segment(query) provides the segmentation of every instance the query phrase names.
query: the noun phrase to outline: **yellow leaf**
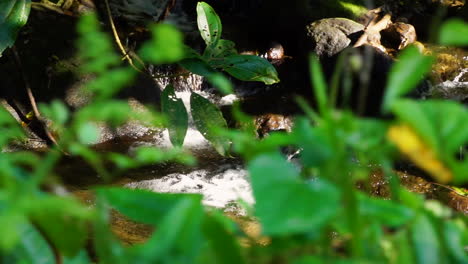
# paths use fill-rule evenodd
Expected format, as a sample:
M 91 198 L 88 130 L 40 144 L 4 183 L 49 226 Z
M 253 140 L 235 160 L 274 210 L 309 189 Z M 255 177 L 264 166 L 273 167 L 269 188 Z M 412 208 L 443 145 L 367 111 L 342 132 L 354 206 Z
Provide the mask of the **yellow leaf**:
M 409 159 L 432 176 L 436 180 L 441 183 L 446 183 L 450 181 L 453 176 L 450 170 L 438 159 L 436 154 L 433 149 L 422 140 L 414 131 L 410 126 L 403 124 L 398 125 L 394 125 L 390 127 L 387 133 L 389 140 L 395 144 L 402 153 L 406 155 Z

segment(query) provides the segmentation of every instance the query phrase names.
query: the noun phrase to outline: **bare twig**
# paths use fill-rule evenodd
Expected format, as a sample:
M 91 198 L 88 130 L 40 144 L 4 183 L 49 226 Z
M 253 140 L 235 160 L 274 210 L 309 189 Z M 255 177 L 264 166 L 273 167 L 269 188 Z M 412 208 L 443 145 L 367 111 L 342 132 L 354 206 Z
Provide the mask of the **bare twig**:
M 24 86 L 26 90 L 27 95 L 36 120 L 38 120 L 40 124 L 41 128 L 45 134 L 45 138 L 44 138 L 49 145 L 51 144 L 58 145 L 56 140 L 47 128 L 46 124 L 43 120 L 41 115 L 38 109 L 36 101 L 28 81 L 24 73 L 21 61 L 17 51 L 14 45 L 11 49 L 11 50 L 13 54 L 14 60 L 18 68 L 20 74 L 23 80 Z M 37 135 L 40 136 L 40 133 Z
M 121 52 L 124 57 L 124 59 L 128 61 L 132 68 L 133 68 L 139 72 L 145 72 L 143 71 L 134 65 L 132 58 L 126 50 L 122 43 L 118 34 L 117 29 L 113 20 L 111 11 L 110 6 L 108 0 L 104 0 L 106 8 L 107 14 L 112 31 L 115 41 Z

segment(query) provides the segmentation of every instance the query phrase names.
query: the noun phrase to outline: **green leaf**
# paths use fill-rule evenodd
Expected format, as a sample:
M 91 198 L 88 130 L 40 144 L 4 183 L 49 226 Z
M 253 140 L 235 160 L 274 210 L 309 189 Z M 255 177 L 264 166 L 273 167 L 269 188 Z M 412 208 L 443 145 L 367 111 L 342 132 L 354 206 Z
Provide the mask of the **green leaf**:
M 209 62 L 211 64 L 221 68 L 237 79 L 245 81 L 256 81 L 263 82 L 268 85 L 274 84 L 279 82 L 278 74 L 276 70 L 266 59 L 253 55 L 232 55 L 225 58 L 219 63 Z
M 221 58 L 237 54 L 237 50 L 235 48 L 235 43 L 229 40 L 220 39 L 216 45 L 217 46 L 208 46 L 205 50 L 203 54 L 203 57 L 208 60 L 215 58 Z
M 38 225 L 52 243 L 64 254 L 68 256 L 72 256 L 78 253 L 85 243 L 87 238 L 87 222 L 91 217 L 93 211 L 87 208 L 75 200 L 62 197 L 45 197 L 36 201 L 30 211 L 30 216 L 34 223 Z
M 140 222 L 155 225 L 159 225 L 163 219 L 165 215 L 181 201 L 186 198 L 191 197 L 198 199 L 201 195 L 191 194 L 181 194 L 157 193 L 146 190 L 117 188 L 102 188 L 97 190 L 98 194 L 109 202 L 110 205 L 121 213 L 134 220 Z
M 420 214 L 415 220 L 412 224 L 411 229 L 411 235 L 413 246 L 415 252 L 416 258 L 416 263 L 421 264 L 433 264 L 444 263 L 441 258 L 441 246 L 435 228 L 432 223 L 432 222 L 428 216 L 424 214 Z
M 453 221 L 445 221 L 443 224 L 443 234 L 445 242 L 447 249 L 455 261 L 453 263 L 468 263 L 468 256 L 466 253 L 466 249 L 463 248 L 466 246 L 463 242 L 463 237 L 464 231 L 466 234 L 466 226 L 465 230 L 456 225 Z
M 201 229 L 203 218 L 203 207 L 201 204 L 201 196 L 186 196 L 185 198 L 178 201 L 174 206 L 162 219 L 161 223 L 158 227 L 158 231 L 153 235 L 147 243 L 141 246 L 133 248 L 133 253 L 135 257 L 132 262 L 145 264 L 156 263 L 197 263 L 196 259 L 201 253 L 204 243 Z
M 88 122 L 86 123 L 82 123 L 79 127 L 78 125 L 77 134 L 78 140 L 83 144 L 94 144 L 98 142 L 100 135 L 100 133 L 98 127 L 93 123 Z
M 95 251 L 100 263 L 107 264 L 125 264 L 130 263 L 135 261 L 130 261 L 128 256 L 124 250 L 123 246 L 117 239 L 113 233 L 111 232 L 109 223 L 111 222 L 110 217 L 110 210 L 108 202 L 106 201 L 106 197 L 103 197 L 98 190 L 96 197 L 96 206 L 95 206 L 97 213 L 96 217 L 93 220 L 93 238 L 92 236 Z
M 461 19 L 457 18 L 453 18 L 446 21 L 442 25 L 440 29 L 439 36 L 439 43 L 443 45 L 468 46 L 468 23 L 467 23 Z
M 50 247 L 44 238 L 40 233 L 35 227 L 28 223 L 22 223 L 17 231 L 20 238 L 20 242 L 7 256 L 7 260 L 1 263 L 25 263 L 46 264 L 55 263 L 55 258 L 53 253 Z M 2 260 L 0 256 L 0 261 Z
M 395 234 L 393 238 L 392 237 L 393 251 L 386 253 L 396 260 L 392 263 L 407 264 L 413 264 L 415 259 L 415 253 L 411 245 L 410 237 L 408 234 L 408 229 L 403 229 Z
M 246 263 L 241 254 L 239 245 L 235 236 L 227 231 L 222 223 L 217 219 L 213 217 L 205 217 L 203 225 L 203 230 L 213 249 L 214 254 L 216 258 L 216 263 L 237 264 Z
M 219 72 L 217 72 L 206 77 L 207 81 L 215 87 L 220 91 L 225 94 L 229 94 L 233 93 L 233 90 L 231 81 L 223 74 Z
M 168 24 L 164 24 L 160 23 L 151 27 L 152 35 L 152 40 L 144 44 L 140 51 L 140 54 L 142 58 L 147 60 L 152 63 L 158 64 L 169 63 L 174 63 L 180 60 L 184 57 L 185 53 L 185 47 L 183 43 L 183 37 L 182 33 L 178 31 L 175 27 Z
M 196 93 L 192 93 L 190 98 L 191 104 L 191 111 L 195 126 L 199 131 L 213 146 L 221 155 L 225 155 L 227 150 L 228 150 L 229 144 L 228 140 L 224 137 L 219 135 L 218 130 L 227 128 L 227 124 L 220 111 L 217 107 L 208 100 L 201 96 Z
M 188 153 L 184 152 L 184 150 L 180 148 L 162 149 L 157 148 L 153 147 L 142 146 L 142 147 L 137 148 L 135 155 L 135 160 L 139 162 L 140 165 L 148 165 L 167 161 L 174 160 L 180 163 L 188 165 L 194 165 L 197 161 Z
M 17 209 L 13 209 L 9 210 L 0 210 L 0 225 L 3 231 L 0 240 L 0 250 L 4 251 L 7 250 L 11 250 L 21 239 L 19 230 L 27 223 L 27 219 L 22 211 Z
M 176 96 L 173 85 L 168 85 L 163 91 L 161 97 L 161 103 L 162 113 L 165 114 L 168 120 L 168 126 L 169 136 L 171 143 L 175 146 L 182 146 L 184 141 L 185 136 L 188 128 L 188 114 L 186 109 L 182 100 Z
M 131 84 L 135 77 L 137 72 L 131 68 L 114 68 L 116 69 L 109 70 L 95 79 L 94 79 L 86 84 L 87 89 L 92 92 L 97 96 L 96 100 L 101 99 L 106 99 L 111 97 L 121 90 L 124 87 Z
M 332 219 L 340 210 L 340 194 L 336 187 L 318 178 L 308 182 L 302 181 L 296 168 L 277 153 L 262 155 L 252 161 L 248 166 L 251 177 L 253 191 L 256 202 L 256 214 L 260 219 L 262 224 L 263 230 L 266 235 L 280 235 L 318 231 Z
M 309 120 L 304 118 L 299 118 L 295 123 L 293 134 L 297 145 L 303 149 L 300 156 L 302 161 L 305 166 L 312 167 L 320 166 L 330 159 L 333 155 L 333 150 L 332 145 L 328 136 L 327 132 L 322 129 L 316 127 L 312 127 L 312 125 Z
M 431 68 L 433 57 L 426 56 L 422 55 L 416 47 L 410 46 L 403 51 L 399 57 L 396 63 L 394 63 L 390 71 L 382 108 L 383 112 L 388 112 L 396 100 L 410 91 L 421 81 L 424 76 Z
M 0 3 L 0 57 L 5 49 L 12 46 L 16 39 L 17 34 L 20 28 L 25 25 L 29 16 L 31 5 L 31 0 L 2 0 Z
M 222 26 L 221 21 L 219 17 L 211 6 L 204 2 L 199 2 L 196 9 L 197 11 L 197 23 L 199 31 L 201 35 L 207 46 L 216 46 L 221 36 L 222 30 Z
M 402 225 L 406 223 L 413 218 L 414 214 L 412 210 L 402 205 L 396 203 L 390 200 L 386 200 L 368 197 L 367 195 L 359 195 L 359 213 L 366 218 L 376 220 L 385 225 L 391 227 L 397 227 Z
M 327 104 L 327 87 L 324 75 L 319 61 L 316 55 L 310 55 L 309 59 L 311 82 L 312 80 L 314 94 L 316 98 L 319 109 L 321 115 L 325 115 L 328 111 Z
M 57 100 L 53 100 L 49 105 L 40 105 L 40 109 L 42 114 L 43 114 L 50 119 L 56 124 L 61 125 L 65 124 L 69 117 L 69 111 L 66 105 L 61 101 Z
M 85 64 L 81 68 L 82 71 L 86 73 L 105 73 L 110 67 L 120 64 L 120 59 L 114 51 L 113 43 L 109 35 L 100 31 L 99 22 L 95 13 L 90 13 L 80 17 L 77 27 L 77 30 L 79 34 L 78 43 L 80 57 L 81 57 L 85 60 Z M 107 85 L 113 85 L 111 82 Z

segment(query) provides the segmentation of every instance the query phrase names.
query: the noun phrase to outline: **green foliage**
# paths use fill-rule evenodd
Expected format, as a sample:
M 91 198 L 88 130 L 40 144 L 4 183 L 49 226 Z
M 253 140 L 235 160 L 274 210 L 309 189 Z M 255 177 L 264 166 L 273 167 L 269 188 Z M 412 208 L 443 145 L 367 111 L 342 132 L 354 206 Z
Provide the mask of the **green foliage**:
M 225 155 L 229 147 L 229 143 L 225 137 L 219 134 L 219 129 L 227 129 L 227 124 L 220 111 L 217 107 L 208 100 L 201 96 L 196 93 L 192 93 L 190 99 L 192 116 L 196 127 L 205 138 L 210 141 L 210 142 L 221 155 Z
M 460 19 L 450 19 L 444 23 L 440 29 L 439 38 L 439 43 L 445 45 L 468 46 L 468 23 L 467 23 Z
M 260 81 L 266 84 L 273 84 L 279 82 L 275 68 L 266 60 L 257 56 L 251 55 L 230 55 L 224 59 L 220 65 L 223 69 L 231 75 L 241 80 L 248 81 Z
M 431 69 L 431 65 L 433 61 L 433 58 L 422 55 L 416 47 L 412 46 L 404 50 L 391 70 L 382 107 L 384 111 L 388 112 L 394 102 L 400 97 L 406 94 L 410 91 L 423 79 L 424 75 Z
M 184 141 L 185 136 L 188 128 L 188 115 L 182 100 L 178 98 L 175 93 L 174 89 L 172 85 L 168 85 L 162 93 L 161 98 L 161 107 L 163 114 L 165 114 L 168 119 L 168 124 L 169 136 L 171 141 L 174 146 L 182 146 Z
M 310 232 L 319 232 L 324 225 L 333 217 L 338 213 L 340 194 L 338 190 L 332 185 L 321 179 L 316 179 L 309 182 L 304 182 L 300 180 L 298 171 L 294 168 L 292 164 L 288 163 L 278 154 L 264 154 L 251 161 L 249 168 L 251 176 L 253 192 L 256 199 L 256 213 L 263 225 L 265 234 L 274 236 Z
M 207 77 L 207 80 L 217 87 L 223 92 L 227 93 L 233 91 L 226 84 L 227 82 L 224 76 L 219 74 L 213 76 L 215 69 L 220 69 L 228 73 L 235 78 L 246 81 L 259 81 L 268 85 L 276 83 L 280 81 L 276 70 L 267 60 L 257 56 L 243 55 L 238 54 L 232 41 L 221 39 L 222 29 L 221 21 L 219 17 L 211 6 L 204 2 L 199 2 L 197 6 L 197 22 L 200 33 L 206 44 L 206 48 L 202 57 L 195 52 L 191 52 L 190 60 L 188 63 L 183 61 L 180 65 L 195 73 Z M 195 56 L 196 60 L 192 60 Z
M 184 56 L 185 50 L 184 52 L 183 38 L 182 33 L 172 26 L 167 24 L 158 24 L 151 27 L 152 39 L 148 42 L 144 44 L 140 51 L 141 57 L 146 60 L 152 63 L 158 64 L 169 63 L 173 63 L 181 60 Z
M 199 31 L 203 39 L 208 47 L 212 48 L 216 47 L 221 37 L 222 27 L 221 21 L 219 17 L 211 6 L 204 2 L 199 2 L 197 5 L 197 22 Z
M 14 43 L 18 32 L 20 28 L 26 24 L 29 14 L 31 6 L 31 0 L 2 0 L 0 3 L 0 57 L 6 48 L 11 47 Z

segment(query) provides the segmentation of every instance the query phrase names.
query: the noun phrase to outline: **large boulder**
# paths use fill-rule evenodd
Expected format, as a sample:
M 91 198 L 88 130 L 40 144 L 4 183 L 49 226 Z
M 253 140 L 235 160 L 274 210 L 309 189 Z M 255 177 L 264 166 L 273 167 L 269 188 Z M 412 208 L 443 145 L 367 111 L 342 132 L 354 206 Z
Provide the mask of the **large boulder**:
M 364 26 L 352 20 L 344 18 L 329 18 L 316 21 L 307 26 L 307 34 L 312 43 L 313 51 L 320 57 L 330 57 L 338 53 L 350 45 L 350 44 L 364 30 Z

